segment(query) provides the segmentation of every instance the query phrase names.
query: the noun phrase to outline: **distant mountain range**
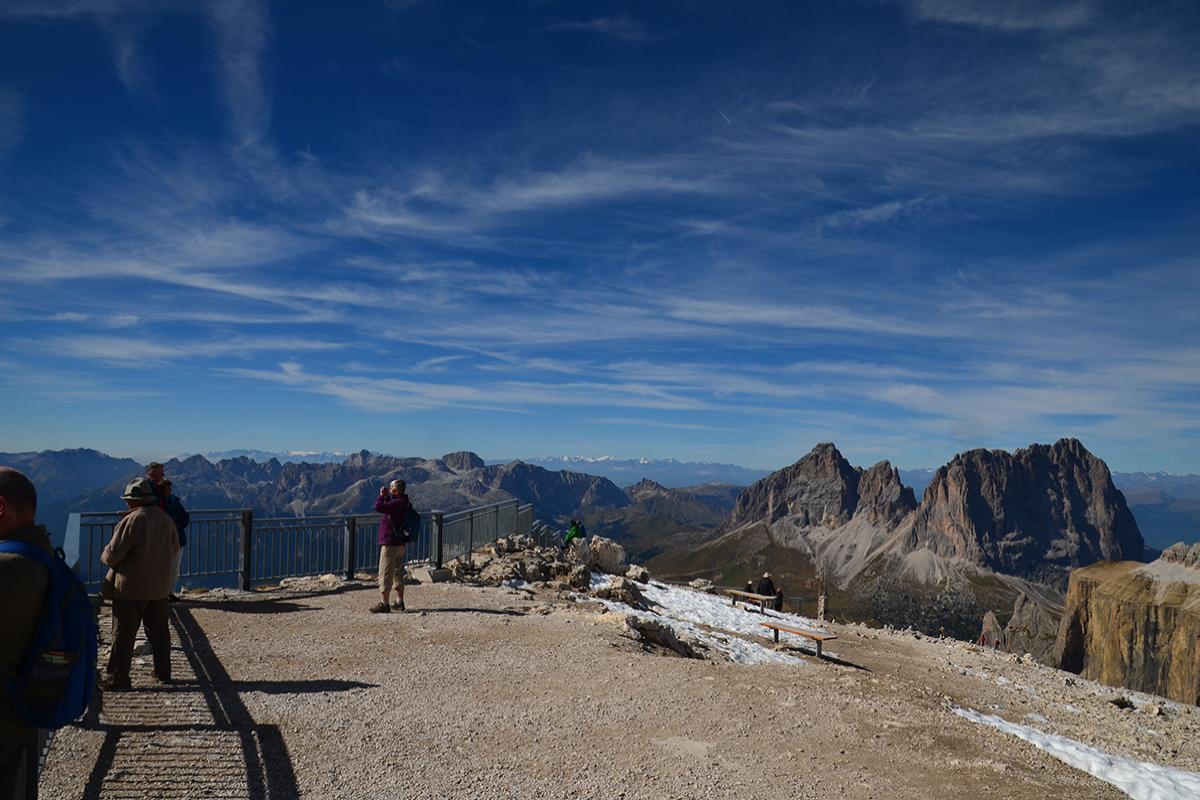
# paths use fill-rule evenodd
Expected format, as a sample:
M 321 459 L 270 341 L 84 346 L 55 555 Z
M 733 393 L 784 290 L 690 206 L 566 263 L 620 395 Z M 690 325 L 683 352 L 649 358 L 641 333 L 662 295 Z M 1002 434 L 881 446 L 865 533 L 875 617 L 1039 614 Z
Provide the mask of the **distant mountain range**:
M 673 459 L 618 459 L 606 456 L 595 457 L 577 456 L 542 456 L 522 459 L 526 463 L 536 465 L 551 470 L 573 470 L 606 477 L 623 487 L 647 479 L 668 488 L 675 488 L 714 483 L 744 486 L 764 477 L 769 471 L 752 469 L 733 464 L 710 462 L 690 462 Z
M 689 501 L 677 505 L 696 512 L 662 514 L 664 503 L 656 500 L 653 512 L 645 513 L 629 490 L 642 480 L 689 495 L 715 493 L 729 509 L 738 490 L 764 477 L 767 473 L 731 464 L 681 461 L 674 459 L 618 459 L 609 457 L 549 456 L 520 462 L 552 474 L 563 472 L 605 478 L 625 491 L 629 503 L 604 506 L 583 505 L 568 509 L 561 503 L 542 504 L 539 513 L 551 519 L 562 514 L 590 516 L 603 532 L 625 539 L 635 556 L 664 552 L 675 539 L 712 531 L 722 522 Z M 260 485 L 284 475 L 283 482 L 352 460 L 376 459 L 377 477 L 390 471 L 396 462 L 434 463 L 439 459 L 402 459 L 363 451 L 353 454 L 292 450 L 276 452 L 244 449 L 215 452 L 200 458 L 213 469 L 184 470 L 176 489 L 191 506 L 261 502 L 276 513 L 293 513 L 295 497 L 281 503 L 275 492 L 267 490 L 261 498 L 239 482 Z M 68 508 L 82 508 L 84 502 L 95 503 L 90 509 L 114 507 L 116 484 L 143 473 L 143 467 L 132 459 L 111 457 L 91 449 L 0 454 L 0 461 L 26 471 L 38 486 L 43 518 L 61 532 Z M 1177 541 L 1200 542 L 1200 476 L 1154 472 L 1112 473 L 1113 481 L 1123 492 L 1149 546 L 1160 550 Z M 899 470 L 900 481 L 920 497 L 937 471 L 930 469 Z M 477 489 L 443 496 L 430 488 L 430 500 L 452 508 L 478 498 Z M 536 479 L 527 494 L 515 493 L 528 501 L 547 496 Z M 469 454 L 470 469 L 504 466 Z M 337 503 L 309 497 L 300 504 L 316 508 Z M 170 460 L 175 465 L 196 465 L 196 455 Z M 308 464 L 285 471 L 284 466 Z
M 234 459 L 246 457 L 259 462 L 266 463 L 273 459 L 283 463 L 341 463 L 351 454 L 338 451 L 298 451 L 294 450 L 278 451 L 265 451 L 254 449 L 234 449 L 222 451 L 213 451 L 202 454 L 208 460 L 214 462 L 229 459 Z M 177 460 L 184 461 L 195 453 L 185 453 L 174 457 Z

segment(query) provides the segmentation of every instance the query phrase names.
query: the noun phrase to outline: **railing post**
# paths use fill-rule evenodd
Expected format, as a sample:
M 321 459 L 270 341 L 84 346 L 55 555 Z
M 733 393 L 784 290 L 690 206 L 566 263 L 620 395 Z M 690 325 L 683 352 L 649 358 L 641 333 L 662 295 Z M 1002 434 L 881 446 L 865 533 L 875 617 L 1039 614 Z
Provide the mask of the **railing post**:
M 440 569 L 443 565 L 443 528 L 444 512 L 440 511 L 433 511 L 434 525 L 434 532 L 433 552 L 434 564 L 436 568 Z
M 356 517 L 351 516 L 346 519 L 346 523 L 344 529 L 345 540 L 344 547 L 345 569 L 345 575 L 347 580 L 353 580 L 355 576 L 357 531 L 356 533 L 357 520 Z
M 497 539 L 507 534 L 502 534 L 500 524 L 500 507 L 498 504 L 495 508 L 495 535 Z
M 467 561 L 467 568 L 469 572 L 473 567 L 473 552 L 474 514 L 468 514 L 468 539 L 466 555 Z
M 252 552 L 253 512 L 249 510 L 242 510 L 242 552 L 240 570 L 240 582 L 242 590 L 247 591 L 251 590 L 252 572 Z

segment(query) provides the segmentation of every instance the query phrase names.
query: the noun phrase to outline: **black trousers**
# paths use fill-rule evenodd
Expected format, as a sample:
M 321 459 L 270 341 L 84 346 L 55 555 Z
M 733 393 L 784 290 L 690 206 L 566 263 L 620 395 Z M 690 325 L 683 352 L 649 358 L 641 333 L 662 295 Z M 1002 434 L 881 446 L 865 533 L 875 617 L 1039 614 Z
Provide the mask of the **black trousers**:
M 128 684 L 135 640 L 139 627 L 144 627 L 153 655 L 155 676 L 163 680 L 169 680 L 171 676 L 169 605 L 166 598 L 149 601 L 138 601 L 122 599 L 112 599 L 113 644 L 106 670 L 117 684 Z
M 36 733 L 20 740 L 11 742 L 0 742 L 0 800 L 36 800 L 37 795 L 36 744 Z

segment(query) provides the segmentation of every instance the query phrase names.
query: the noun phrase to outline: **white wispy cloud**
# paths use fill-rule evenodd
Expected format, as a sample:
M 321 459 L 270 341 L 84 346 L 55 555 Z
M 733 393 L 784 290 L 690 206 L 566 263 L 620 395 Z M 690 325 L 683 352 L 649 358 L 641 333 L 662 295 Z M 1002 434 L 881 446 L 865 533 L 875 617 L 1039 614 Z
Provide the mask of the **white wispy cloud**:
M 262 57 L 268 42 L 270 30 L 266 6 L 257 0 L 207 0 L 205 8 L 217 36 L 217 62 L 220 93 L 229 114 L 229 127 L 238 148 L 252 148 L 266 141 L 271 117 L 271 102 L 264 83 Z
M 450 408 L 505 411 L 524 414 L 531 407 L 556 406 L 583 406 L 626 407 L 665 410 L 702 410 L 714 408 L 712 404 L 674 391 L 670 388 L 637 382 L 575 382 L 544 383 L 522 380 L 504 380 L 483 384 L 417 381 L 405 379 L 319 373 L 310 373 L 298 362 L 281 362 L 276 370 L 252 369 L 227 369 L 222 372 L 252 380 L 279 384 L 307 392 L 336 397 L 355 407 L 370 411 L 395 413 Z
M 184 342 L 108 335 L 79 334 L 54 336 L 35 342 L 26 342 L 26 350 L 47 347 L 57 354 L 85 360 L 95 360 L 123 364 L 162 364 L 197 359 L 208 359 L 226 357 L 247 357 L 258 353 L 282 351 L 292 352 L 334 350 L 343 347 L 342 343 L 321 341 L 309 338 L 274 338 L 270 337 L 240 338 L 208 341 L 194 340 Z
M 596 424 L 625 426 L 659 428 L 671 430 L 684 430 L 733 432 L 737 430 L 737 428 L 699 423 L 692 423 L 674 422 L 644 418 L 604 417 L 593 420 Z
M 928 20 L 1009 31 L 1064 30 L 1078 28 L 1091 22 L 1096 16 L 1096 4 L 1085 0 L 1005 0 L 1001 2 L 986 0 L 908 0 L 908 4 L 916 16 Z
M 0 85 L 0 161 L 1 163 L 23 138 L 25 129 L 25 105 L 22 97 L 15 89 Z
M 612 36 L 625 42 L 651 42 L 660 41 L 669 37 L 665 35 L 656 35 L 651 33 L 645 23 L 626 14 L 610 17 L 599 17 L 584 21 L 569 21 L 554 23 L 546 28 L 551 31 L 579 31 L 592 32 Z

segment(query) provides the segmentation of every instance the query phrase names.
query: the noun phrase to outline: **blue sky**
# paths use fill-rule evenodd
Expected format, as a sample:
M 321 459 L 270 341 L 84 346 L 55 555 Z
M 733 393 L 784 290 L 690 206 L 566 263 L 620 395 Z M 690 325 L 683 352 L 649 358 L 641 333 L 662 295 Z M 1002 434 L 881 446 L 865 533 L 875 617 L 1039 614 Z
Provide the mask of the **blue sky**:
M 0 451 L 85 446 L 134 457 L 236 448 L 378 451 L 429 456 L 468 447 L 490 458 L 556 453 L 715 460 L 769 468 L 792 462 L 819 441 L 834 440 L 856 464 L 939 465 L 961 450 L 1079 437 L 1114 468 L 1200 472 L 1200 5 L 1183 3 L 873 1 L 821 3 L 384 2 L 347 4 L 8 0 L 0 8 L 0 372 L 6 406 Z

